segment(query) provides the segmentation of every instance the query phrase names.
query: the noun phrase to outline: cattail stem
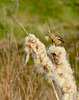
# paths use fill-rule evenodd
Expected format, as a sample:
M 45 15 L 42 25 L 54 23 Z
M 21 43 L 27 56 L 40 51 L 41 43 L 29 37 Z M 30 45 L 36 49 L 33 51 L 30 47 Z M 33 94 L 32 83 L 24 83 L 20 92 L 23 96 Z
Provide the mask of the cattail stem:
M 13 17 L 18 23 L 22 28 L 27 35 L 29 35 L 29 34 L 24 27 L 17 18 L 13 15 L 12 14 Z
M 48 32 L 51 33 L 50 30 L 50 29 L 46 20 L 45 21 L 45 22 L 48 28 Z
M 58 94 L 55 86 L 53 80 L 51 80 L 51 85 L 54 91 L 54 93 L 56 97 L 57 100 L 60 100 Z

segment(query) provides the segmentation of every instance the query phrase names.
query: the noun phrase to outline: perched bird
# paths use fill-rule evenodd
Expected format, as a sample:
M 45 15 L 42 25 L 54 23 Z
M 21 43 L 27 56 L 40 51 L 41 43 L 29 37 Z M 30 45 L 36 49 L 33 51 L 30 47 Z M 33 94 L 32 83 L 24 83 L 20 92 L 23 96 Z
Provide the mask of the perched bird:
M 58 45 L 62 43 L 65 43 L 62 38 L 62 37 L 59 36 L 59 35 L 51 33 L 48 25 L 46 21 L 45 21 L 48 27 L 48 31 L 49 33 L 44 37 L 48 40 L 49 37 L 55 45 Z
M 55 45 L 58 45 L 62 43 L 65 43 L 62 38 L 58 35 L 56 34 L 48 33 L 46 36 L 46 38 L 50 38 Z

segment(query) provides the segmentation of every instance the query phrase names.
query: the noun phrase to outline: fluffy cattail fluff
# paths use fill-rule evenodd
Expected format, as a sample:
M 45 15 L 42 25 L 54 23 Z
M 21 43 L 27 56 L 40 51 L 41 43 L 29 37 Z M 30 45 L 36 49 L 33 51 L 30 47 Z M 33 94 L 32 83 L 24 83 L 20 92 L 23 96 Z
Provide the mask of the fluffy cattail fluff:
M 46 75 L 48 79 L 54 76 L 53 75 L 53 74 L 54 67 L 51 61 L 47 55 L 46 50 L 44 44 L 39 41 L 39 39 L 34 36 L 36 35 L 30 34 L 29 33 L 28 37 L 25 38 L 25 50 L 27 54 L 26 59 L 26 64 L 28 62 L 30 53 L 32 53 L 32 54 L 34 58 L 35 66 L 37 67 L 37 71 L 40 72 L 46 73 Z M 51 70 L 52 68 L 53 70 Z
M 47 55 L 46 50 L 44 44 L 40 42 L 38 38 L 34 37 L 36 36 L 32 34 L 29 34 L 25 39 L 25 50 L 27 54 L 26 59 L 26 64 L 29 60 L 29 56 L 31 52 L 32 53 L 34 60 L 36 68 L 37 66 L 37 71 L 40 72 L 45 73 L 46 77 L 53 87 L 55 95 L 57 99 L 58 100 L 59 100 L 59 98 L 54 85 L 52 80 L 53 80 L 54 75 L 53 77 L 54 69 L 55 68 L 51 61 Z
M 53 57 L 55 64 L 55 73 L 54 74 L 55 78 L 54 76 L 55 82 L 56 84 L 59 89 L 60 93 L 59 96 L 60 94 L 61 100 L 77 100 L 76 97 L 76 92 L 77 90 L 73 75 L 73 72 L 71 68 L 69 63 L 68 62 L 67 58 L 66 57 L 66 52 L 64 48 L 65 47 L 59 47 L 61 46 L 56 47 L 53 45 L 49 47 L 49 51 L 53 56 Z

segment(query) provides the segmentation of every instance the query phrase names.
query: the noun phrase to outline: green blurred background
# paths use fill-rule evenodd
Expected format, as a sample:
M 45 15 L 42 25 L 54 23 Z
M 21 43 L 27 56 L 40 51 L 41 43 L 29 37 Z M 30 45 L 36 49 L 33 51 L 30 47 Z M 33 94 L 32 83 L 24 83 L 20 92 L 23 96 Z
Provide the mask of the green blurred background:
M 48 32 L 48 29 L 46 24 L 45 21 L 46 20 L 49 26 L 52 33 L 55 33 L 61 35 L 61 36 L 64 40 L 65 41 L 67 46 L 65 47 L 67 51 L 69 59 L 69 61 L 73 70 L 75 71 L 74 73 L 76 81 L 77 81 L 77 85 L 79 88 L 79 0 L 43 0 L 0 0 L 0 41 L 2 41 L 4 39 L 6 39 L 6 41 L 11 34 L 12 36 L 13 41 L 15 39 L 17 42 L 20 49 L 24 44 L 24 40 L 26 36 L 26 34 L 22 29 L 18 23 L 12 18 L 12 15 L 16 16 L 21 23 L 29 33 L 32 33 L 36 35 L 47 47 L 51 44 L 52 44 L 50 40 L 48 42 L 45 40 L 45 36 Z M 31 64 L 31 62 L 27 63 L 30 64 Z

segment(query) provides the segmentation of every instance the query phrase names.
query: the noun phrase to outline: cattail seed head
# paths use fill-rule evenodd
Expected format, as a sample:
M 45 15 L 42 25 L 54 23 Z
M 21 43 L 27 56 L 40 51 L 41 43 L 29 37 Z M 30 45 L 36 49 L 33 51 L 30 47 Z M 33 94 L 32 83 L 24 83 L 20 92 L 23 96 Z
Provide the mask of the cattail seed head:
M 32 53 L 34 58 L 35 66 L 37 67 L 37 71 L 40 72 L 41 72 L 45 73 L 47 78 L 49 79 L 50 76 L 52 79 L 53 75 L 53 74 L 54 66 L 51 61 L 47 55 L 46 49 L 44 44 L 39 41 L 39 39 L 34 36 L 36 35 L 30 34 L 25 38 L 25 50 L 27 54 L 26 60 L 26 64 L 27 63 L 30 53 Z M 52 68 L 53 70 L 51 70 Z
M 77 90 L 75 82 L 73 75 L 73 72 L 71 68 L 69 63 L 68 62 L 67 58 L 66 57 L 66 52 L 64 48 L 65 47 L 62 47 L 58 46 L 60 47 L 55 47 L 55 45 L 51 45 L 53 46 L 50 46 L 49 50 L 50 52 L 53 56 L 55 64 L 55 71 L 54 75 L 55 73 L 54 77 L 55 75 L 55 80 L 56 84 L 59 88 L 61 90 L 61 94 L 60 94 L 62 98 L 62 100 L 76 100 L 76 92 Z

